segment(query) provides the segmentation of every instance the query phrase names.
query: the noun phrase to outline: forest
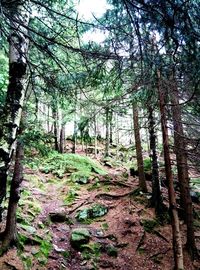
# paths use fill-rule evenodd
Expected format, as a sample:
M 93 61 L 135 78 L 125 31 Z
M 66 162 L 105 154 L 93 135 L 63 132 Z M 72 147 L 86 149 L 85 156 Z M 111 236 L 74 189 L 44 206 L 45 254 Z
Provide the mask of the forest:
M 101 270 L 105 269 L 132 270 L 196 270 L 200 269 L 200 0 L 24 0 L 0 0 L 0 170 L 0 270 Z

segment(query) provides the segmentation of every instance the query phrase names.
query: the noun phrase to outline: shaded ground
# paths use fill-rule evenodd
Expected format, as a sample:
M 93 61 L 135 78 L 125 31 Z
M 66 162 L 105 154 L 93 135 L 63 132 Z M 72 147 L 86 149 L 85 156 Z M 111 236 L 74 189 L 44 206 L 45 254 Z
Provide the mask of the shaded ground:
M 0 269 L 15 269 L 19 270 L 26 269 L 41 270 L 45 269 L 54 270 L 66 269 L 71 270 L 115 269 L 128 270 L 139 269 L 173 270 L 173 257 L 171 243 L 171 229 L 170 225 L 159 225 L 155 220 L 153 209 L 148 208 L 148 196 L 138 193 L 128 194 L 137 189 L 137 179 L 129 176 L 124 178 L 124 173 L 120 170 L 110 169 L 106 168 L 109 170 L 109 177 L 91 177 L 90 182 L 84 185 L 76 184 L 65 179 L 55 179 L 55 176 L 26 169 L 25 174 L 23 200 L 18 217 L 19 221 L 23 224 L 23 220 L 29 220 L 30 227 L 23 226 L 19 226 L 21 238 L 21 243 L 24 249 L 17 253 L 16 248 L 12 249 L 0 259 Z M 78 227 L 88 228 L 91 234 L 91 240 L 86 252 L 77 251 L 72 248 L 69 241 L 71 230 Z M 93 202 L 102 204 L 108 208 L 108 213 L 102 217 L 90 220 L 85 224 L 76 221 L 76 212 L 95 203 Z M 63 215 L 67 217 L 66 221 L 58 222 L 52 222 L 49 217 L 51 213 Z M 193 265 L 185 253 L 186 270 L 200 269 L 200 265 L 196 262 Z M 114 254 L 107 254 L 108 247 L 114 248 Z M 200 236 L 197 231 L 197 242 L 200 246 Z M 163 190 L 165 197 L 167 197 L 166 190 Z M 26 194 L 26 190 L 32 191 Z M 181 229 L 184 231 L 184 224 Z M 25 235 L 25 239 L 21 236 Z

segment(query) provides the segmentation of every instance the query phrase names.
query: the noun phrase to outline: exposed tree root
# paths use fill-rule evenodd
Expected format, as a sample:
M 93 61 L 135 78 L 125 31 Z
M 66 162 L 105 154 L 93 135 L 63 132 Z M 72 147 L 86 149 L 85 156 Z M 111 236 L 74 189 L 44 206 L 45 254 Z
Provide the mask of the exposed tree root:
M 103 199 L 108 198 L 116 199 L 128 196 L 134 194 L 134 191 L 129 192 L 124 194 L 114 194 L 104 193 L 100 193 L 95 196 L 95 198 L 105 198 Z

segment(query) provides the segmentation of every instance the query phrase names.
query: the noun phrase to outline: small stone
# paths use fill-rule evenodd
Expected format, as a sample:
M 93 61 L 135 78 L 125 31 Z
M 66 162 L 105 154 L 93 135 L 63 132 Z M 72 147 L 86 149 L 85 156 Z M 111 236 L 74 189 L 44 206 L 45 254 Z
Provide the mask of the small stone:
M 54 249 L 56 252 L 61 253 L 65 252 L 65 249 L 59 248 L 57 245 L 53 244 Z

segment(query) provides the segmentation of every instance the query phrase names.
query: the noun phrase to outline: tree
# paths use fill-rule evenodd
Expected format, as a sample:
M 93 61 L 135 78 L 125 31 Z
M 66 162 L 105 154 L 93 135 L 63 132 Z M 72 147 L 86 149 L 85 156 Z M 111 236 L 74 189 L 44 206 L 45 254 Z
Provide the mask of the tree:
M 7 173 L 9 168 L 10 162 L 12 158 L 15 146 L 16 139 L 20 121 L 25 94 L 26 86 L 27 64 L 28 45 L 29 43 L 27 37 L 27 29 L 22 26 L 20 22 L 23 22 L 24 26 L 28 26 L 29 22 L 29 12 L 27 11 L 28 3 L 24 4 L 19 1 L 16 3 L 8 3 L 7 11 L 12 19 L 11 22 L 11 26 L 9 42 L 9 81 L 6 99 L 2 118 L 1 118 L 0 149 L 0 158 L 1 162 L 0 171 L 0 206 L 6 194 Z M 1 218 L 2 210 L 1 208 L 0 218 Z
M 182 239 L 181 240 L 180 224 L 178 214 L 176 201 L 176 197 L 173 184 L 173 176 L 172 172 L 170 155 L 169 144 L 169 143 L 166 114 L 165 107 L 165 94 L 162 88 L 161 83 L 161 74 L 159 70 L 157 71 L 158 85 L 158 90 L 159 100 L 161 119 L 161 124 L 163 140 L 164 157 L 165 163 L 165 168 L 166 176 L 168 184 L 168 189 L 169 203 L 171 218 L 172 225 L 173 245 L 174 256 L 175 264 L 175 270 L 184 269 L 183 260 Z
M 147 192 L 147 188 L 145 179 L 144 168 L 143 159 L 141 142 L 140 135 L 140 131 L 138 115 L 138 111 L 137 104 L 133 103 L 133 113 L 134 131 L 135 140 L 136 150 L 137 162 L 139 178 L 139 186 L 143 192 Z

